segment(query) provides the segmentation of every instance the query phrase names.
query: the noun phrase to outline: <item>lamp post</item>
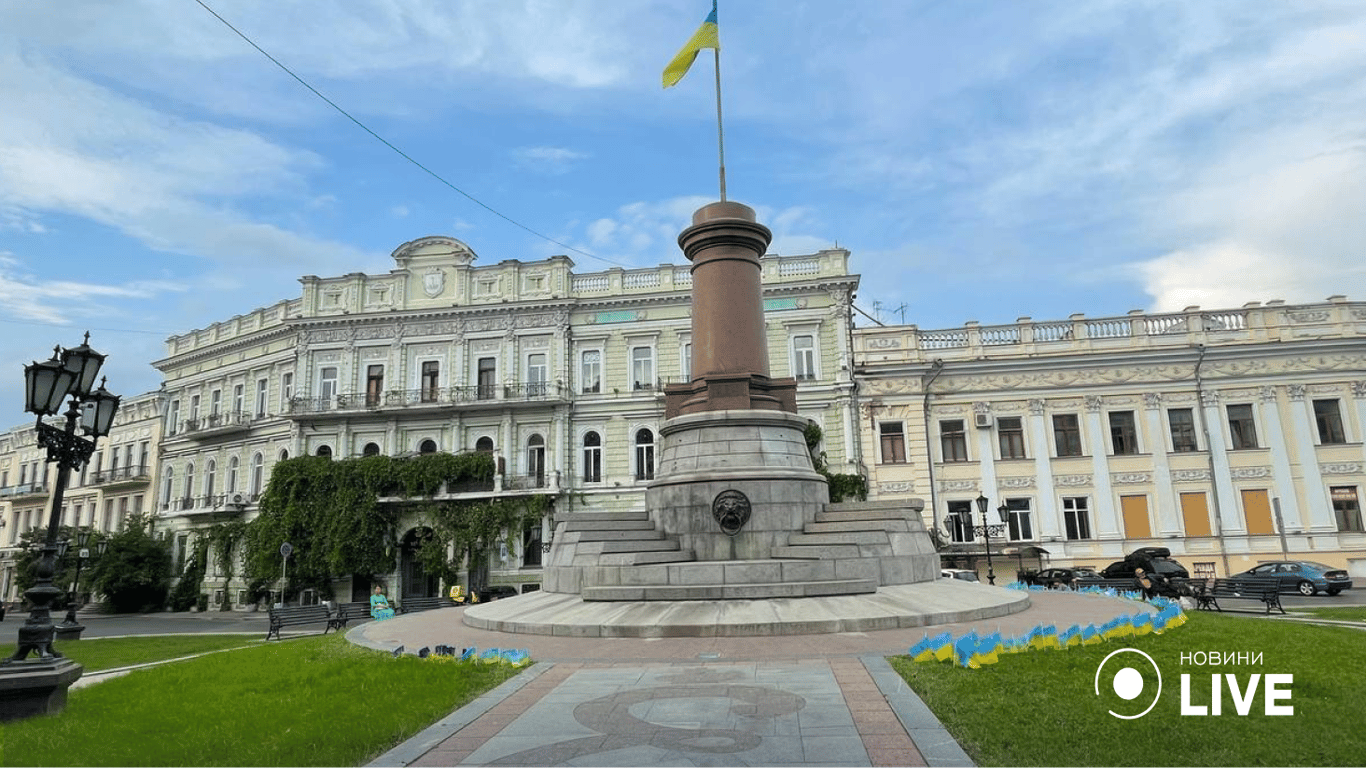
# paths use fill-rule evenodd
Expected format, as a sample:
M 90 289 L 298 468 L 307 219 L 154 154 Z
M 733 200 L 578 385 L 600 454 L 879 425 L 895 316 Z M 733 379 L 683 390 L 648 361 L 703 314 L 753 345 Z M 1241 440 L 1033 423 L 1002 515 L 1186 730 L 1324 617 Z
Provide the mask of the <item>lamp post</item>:
M 68 610 L 62 623 L 57 626 L 57 633 L 64 639 L 79 639 L 84 627 L 78 622 L 76 614 L 79 607 L 79 600 L 80 592 L 79 588 L 81 571 L 86 560 L 91 558 L 91 553 L 88 547 L 91 532 L 87 530 L 80 530 L 77 536 L 77 559 L 76 572 L 68 602 Z M 102 538 L 96 545 L 97 553 L 102 556 L 107 550 L 108 540 Z M 64 556 L 64 552 L 59 552 L 59 558 Z
M 50 603 L 63 592 L 53 585 L 58 553 L 58 534 L 64 493 L 72 471 L 85 465 L 93 454 L 97 439 L 108 435 L 121 398 L 94 384 L 106 356 L 88 347 L 89 333 L 80 346 L 68 349 L 56 347 L 50 360 L 25 366 L 26 410 L 37 415 L 38 446 L 47 450 L 46 462 L 58 464 L 58 472 L 51 499 L 46 539 L 39 558 L 33 566 L 34 585 L 24 593 L 33 606 L 28 619 L 19 630 L 17 648 L 11 656 L 0 663 L 5 677 L 16 676 L 14 685 L 8 680 L 0 681 L 0 688 L 31 690 L 33 696 L 10 698 L 0 714 L 0 721 L 59 711 L 64 707 L 67 687 L 81 675 L 81 666 L 68 660 L 54 648 L 55 628 L 51 620 Z M 64 428 L 46 424 L 44 419 L 59 413 L 68 397 Z M 77 434 L 78 426 L 86 437 Z M 30 662 L 30 653 L 38 657 Z
M 1004 503 L 997 509 L 1001 522 L 1000 524 L 989 524 L 987 517 L 987 508 L 990 501 L 982 493 L 974 500 L 982 519 L 982 525 L 973 527 L 974 533 L 984 536 L 988 566 L 988 584 L 995 585 L 990 540 L 993 534 L 1000 536 L 1004 531 L 1005 524 L 1008 520 L 1008 508 Z

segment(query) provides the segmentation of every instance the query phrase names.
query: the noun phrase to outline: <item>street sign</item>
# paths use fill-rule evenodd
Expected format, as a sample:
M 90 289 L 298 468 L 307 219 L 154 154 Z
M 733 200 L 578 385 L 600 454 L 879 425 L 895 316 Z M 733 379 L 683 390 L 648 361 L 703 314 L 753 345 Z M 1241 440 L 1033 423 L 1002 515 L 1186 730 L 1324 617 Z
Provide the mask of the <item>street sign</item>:
M 281 556 L 286 558 L 290 556 L 293 550 L 293 548 L 291 544 L 287 542 L 281 544 L 280 548 L 280 552 Z

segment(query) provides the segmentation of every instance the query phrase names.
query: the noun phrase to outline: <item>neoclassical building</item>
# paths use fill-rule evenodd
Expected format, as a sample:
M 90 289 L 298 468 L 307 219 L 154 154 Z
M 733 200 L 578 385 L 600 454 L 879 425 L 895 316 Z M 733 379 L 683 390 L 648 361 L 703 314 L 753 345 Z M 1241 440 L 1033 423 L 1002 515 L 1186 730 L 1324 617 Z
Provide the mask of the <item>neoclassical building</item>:
M 163 420 L 157 392 L 123 398 L 109 436 L 100 440 L 92 457 L 82 470 L 72 473 L 60 515 L 61 524 L 106 533 L 120 531 L 131 517 L 148 514 L 152 510 L 158 448 Z M 58 468 L 46 462 L 46 450 L 37 447 L 37 433 L 31 423 L 0 433 L 0 601 L 11 603 L 21 599 L 13 576 L 23 532 L 47 526 L 53 482 Z
M 551 494 L 556 513 L 643 508 L 645 485 L 653 478 L 665 383 L 689 380 L 691 269 L 682 264 L 577 274 L 569 257 L 478 265 L 473 249 L 452 237 L 426 237 L 394 250 L 395 268 L 386 274 L 302 278 L 301 296 L 169 339 L 167 356 L 153 364 L 164 373 L 165 419 L 154 508 L 183 553 L 193 533 L 221 520 L 250 519 L 275 463 L 290 456 L 321 455 L 339 458 L 481 450 L 495 453 L 499 469 L 493 488 L 452 493 L 451 497 Z M 852 395 L 850 304 L 859 278 L 848 273 L 848 251 L 829 250 L 811 255 L 763 258 L 764 297 L 773 375 L 798 378 L 800 410 L 821 426 L 831 471 L 855 471 L 859 444 Z M 490 559 L 490 581 L 535 589 L 553 526 L 548 518 L 540 527 L 510 534 Z M 438 589 L 413 559 L 415 522 L 385 544 L 400 547 L 399 573 L 382 576 L 404 595 L 427 595 Z M 222 577 L 211 561 L 206 584 Z M 339 594 L 360 585 L 338 583 Z
M 977 564 L 985 550 L 974 498 L 987 496 L 991 524 L 1003 504 L 1008 516 L 990 543 L 998 574 L 1042 561 L 1102 567 L 1140 546 L 1165 546 L 1194 572 L 1221 576 L 1246 570 L 1260 560 L 1291 558 L 1321 561 L 1366 578 L 1366 543 L 1361 508 L 1366 456 L 1366 305 L 1332 296 L 1326 303 L 1292 306 L 1276 301 L 1229 310 L 1086 317 L 926 331 L 913 326 L 858 328 L 853 337 L 863 444 L 873 495 L 879 498 L 921 497 L 952 551 Z

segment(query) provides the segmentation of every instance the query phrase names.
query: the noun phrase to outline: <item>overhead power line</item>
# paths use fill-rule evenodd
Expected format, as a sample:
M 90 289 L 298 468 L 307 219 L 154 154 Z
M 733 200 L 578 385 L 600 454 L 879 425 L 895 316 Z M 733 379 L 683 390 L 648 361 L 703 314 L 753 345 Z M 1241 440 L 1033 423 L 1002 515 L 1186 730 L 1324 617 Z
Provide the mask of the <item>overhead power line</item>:
M 260 46 L 249 37 L 230 23 L 202 0 L 194 0 L 201 6 L 246 42 L 305 88 L 372 137 L 437 181 L 487 211 L 509 223 L 539 238 L 586 257 L 607 263 L 625 267 L 629 265 L 589 253 L 544 234 L 504 214 L 458 187 L 377 133 L 325 95 Z

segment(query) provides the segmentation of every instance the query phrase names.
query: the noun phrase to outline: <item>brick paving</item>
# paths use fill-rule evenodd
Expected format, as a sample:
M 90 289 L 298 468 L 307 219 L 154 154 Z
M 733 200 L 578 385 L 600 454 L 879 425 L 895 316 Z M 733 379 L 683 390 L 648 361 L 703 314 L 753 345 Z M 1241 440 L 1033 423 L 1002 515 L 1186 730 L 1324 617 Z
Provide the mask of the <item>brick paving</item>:
M 359 626 L 348 634 L 352 641 L 380 649 L 404 644 L 409 653 L 424 645 L 446 644 L 460 647 L 528 649 L 538 664 L 501 688 L 457 712 L 370 765 L 457 766 L 471 765 L 662 766 L 820 765 L 833 766 L 926 766 L 971 765 L 969 759 L 886 663 L 883 657 L 903 653 L 923 636 L 944 631 L 1023 632 L 1037 624 L 1097 623 L 1141 609 L 1136 602 L 1059 592 L 1033 595 L 1034 605 L 1024 612 L 979 623 L 860 633 L 732 638 L 588 638 L 504 634 L 472 629 L 460 624 L 460 609 L 442 609 Z

